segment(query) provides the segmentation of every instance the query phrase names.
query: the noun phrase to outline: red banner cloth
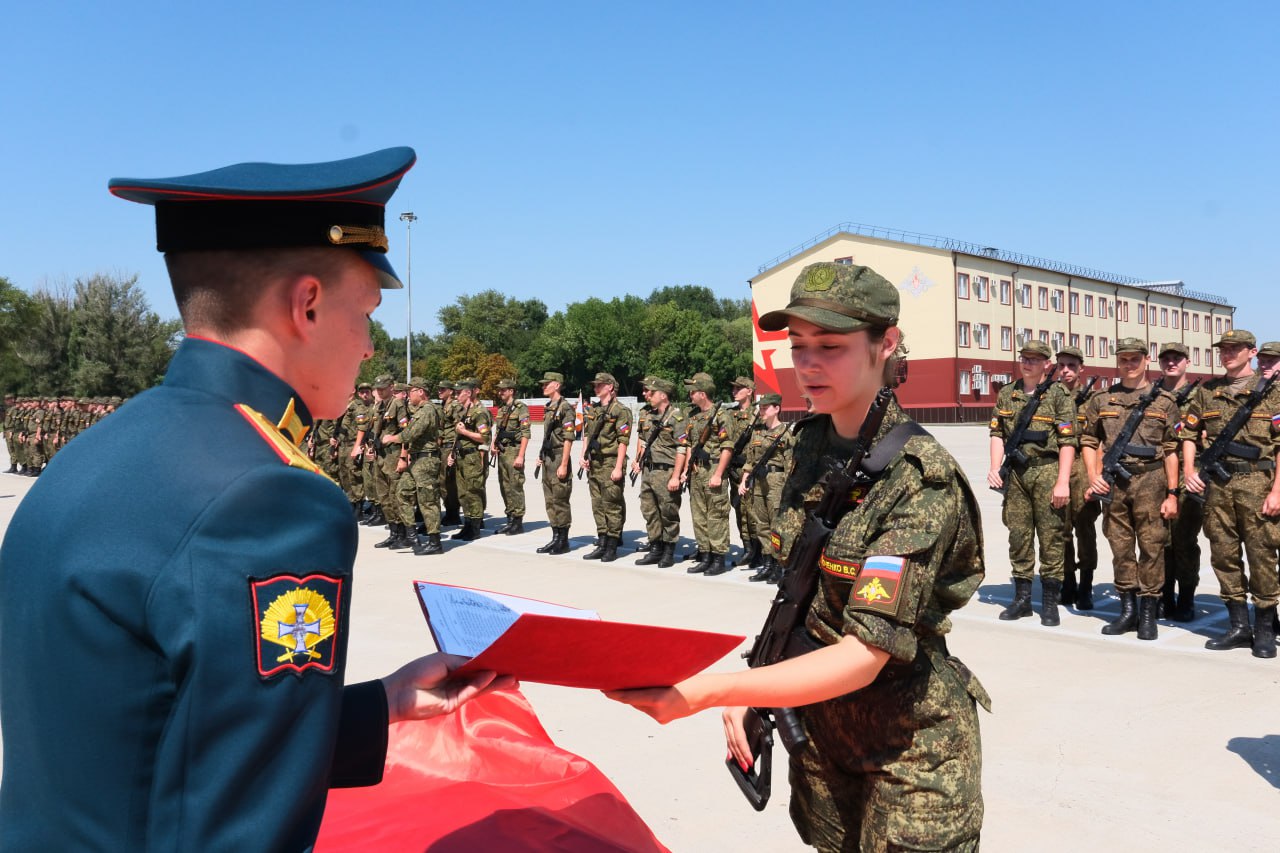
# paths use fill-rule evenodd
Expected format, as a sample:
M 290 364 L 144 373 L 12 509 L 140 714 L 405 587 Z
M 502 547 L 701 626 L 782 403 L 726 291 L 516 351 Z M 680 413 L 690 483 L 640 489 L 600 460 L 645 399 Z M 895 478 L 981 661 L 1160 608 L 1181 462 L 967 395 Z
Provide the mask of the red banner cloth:
M 402 723 L 390 727 L 385 777 L 378 786 L 330 790 L 316 851 L 376 850 L 385 853 L 412 851 L 438 853 L 473 853 L 478 850 L 519 851 L 669 853 L 605 775 L 587 760 L 554 746 L 527 700 L 517 689 L 488 693 L 464 705 L 457 713 L 427 721 Z

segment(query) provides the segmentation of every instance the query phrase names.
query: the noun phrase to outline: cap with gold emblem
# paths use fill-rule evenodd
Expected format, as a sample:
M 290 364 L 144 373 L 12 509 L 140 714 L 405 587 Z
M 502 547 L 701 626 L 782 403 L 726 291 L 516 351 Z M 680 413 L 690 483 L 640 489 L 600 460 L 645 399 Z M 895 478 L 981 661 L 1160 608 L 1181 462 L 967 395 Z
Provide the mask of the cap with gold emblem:
M 805 320 L 829 331 L 850 332 L 871 327 L 887 327 L 895 325 L 899 319 L 900 302 L 897 290 L 890 282 L 868 267 L 829 262 L 806 265 L 793 284 L 789 302 L 785 309 L 768 312 L 758 320 L 760 328 L 766 331 L 777 331 L 787 327 L 791 318 Z
M 1037 356 L 1046 359 L 1053 358 L 1053 352 L 1049 344 L 1038 340 L 1027 340 L 1020 348 L 1020 355 L 1026 355 Z
M 1123 354 L 1148 353 L 1148 348 L 1146 342 L 1142 339 L 1134 337 L 1125 337 L 1119 339 L 1116 343 L 1114 351 L 1117 355 Z
M 1162 345 L 1158 352 L 1158 356 L 1162 357 L 1167 354 L 1172 353 L 1182 356 L 1184 358 L 1188 358 L 1190 354 L 1190 350 L 1186 344 L 1179 342 L 1169 342 Z
M 1224 345 L 1238 345 L 1253 348 L 1257 346 L 1257 340 L 1253 333 L 1240 329 L 1231 329 L 1224 333 L 1217 342 L 1212 345 L 1214 347 L 1220 347 Z

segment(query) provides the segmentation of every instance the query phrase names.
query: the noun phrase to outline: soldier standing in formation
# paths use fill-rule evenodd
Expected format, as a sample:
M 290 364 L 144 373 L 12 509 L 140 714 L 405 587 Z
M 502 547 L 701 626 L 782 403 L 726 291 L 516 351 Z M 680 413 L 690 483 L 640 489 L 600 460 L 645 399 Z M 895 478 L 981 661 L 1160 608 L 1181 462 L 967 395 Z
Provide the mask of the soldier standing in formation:
M 617 381 L 611 374 L 601 372 L 596 374 L 593 383 L 598 402 L 584 416 L 583 436 L 584 448 L 581 469 L 587 473 L 594 517 L 599 543 L 591 552 L 583 555 L 583 559 L 610 562 L 616 559 L 626 515 L 624 484 L 627 451 L 630 439 L 632 419 L 630 410 L 617 401 Z
M 1184 483 L 1180 482 L 1177 515 L 1170 523 L 1170 535 L 1165 557 L 1165 581 L 1162 597 L 1162 608 L 1165 616 L 1179 622 L 1190 622 L 1195 616 L 1195 592 L 1198 585 L 1201 553 L 1199 536 L 1203 523 L 1203 505 L 1188 495 Z M 1161 381 L 1162 388 L 1180 400 L 1179 417 L 1185 416 L 1190 404 L 1190 384 L 1185 377 L 1189 364 L 1189 348 L 1181 342 L 1171 342 L 1163 345 L 1158 354 L 1162 374 Z
M 691 445 L 689 465 L 685 475 L 691 497 L 691 511 L 697 550 L 694 557 L 697 561 L 687 572 L 715 576 L 730 570 L 724 561 L 729 548 L 729 501 L 725 480 L 733 451 L 727 416 L 713 401 L 715 385 L 709 374 L 701 372 L 684 381 L 691 403 L 698 410 L 689 417 L 688 434 Z
M 453 539 L 468 541 L 479 537 L 483 529 L 484 493 L 488 467 L 486 455 L 490 443 L 491 417 L 489 411 L 477 398 L 478 379 L 468 378 L 458 383 L 458 419 L 454 426 L 457 437 L 455 449 L 445 464 L 455 467 L 459 496 L 463 517 L 461 530 L 452 535 Z
M 456 398 L 459 386 L 448 380 L 441 380 L 437 385 L 438 401 L 437 407 L 441 418 L 441 437 L 443 449 L 446 457 L 456 449 L 457 439 L 456 424 L 462 417 L 460 404 Z M 443 526 L 462 525 L 462 520 L 457 475 L 457 468 L 452 462 L 441 466 L 441 489 L 444 513 L 441 522 Z
M 1071 468 L 1069 510 L 1064 542 L 1064 574 L 1061 603 L 1085 611 L 1093 609 L 1092 584 L 1098 561 L 1096 522 L 1102 512 L 1098 501 L 1089 501 L 1084 498 L 1090 482 L 1082 456 L 1077 454 Z M 1077 414 L 1075 422 L 1077 433 L 1083 429 L 1085 407 L 1091 395 L 1099 391 L 1090 391 L 1083 375 L 1084 355 L 1077 347 L 1066 346 L 1057 353 L 1058 380 L 1070 394 Z M 1079 568 L 1079 582 L 1076 572 Z
M 504 378 L 498 386 L 502 409 L 498 414 L 491 452 L 497 461 L 499 484 L 504 503 L 504 511 L 508 521 L 495 532 L 500 534 L 515 535 L 523 533 L 523 517 L 525 513 L 525 462 L 527 448 L 531 437 L 530 414 L 527 405 L 515 398 L 515 381 Z
M 757 538 L 756 548 L 763 556 L 758 572 L 748 579 L 753 582 L 762 581 L 775 584 L 781 579 L 781 567 L 774 556 L 776 549 L 771 537 L 791 459 L 794 437 L 788 425 L 780 421 L 782 399 L 778 393 L 763 395 L 758 402 L 760 417 L 760 428 L 753 431 L 753 436 L 746 448 L 744 470 L 735 487 L 752 516 L 752 527 Z
M 733 442 L 733 450 L 727 475 L 730 504 L 736 518 L 738 531 L 744 550 L 742 561 L 743 568 L 760 568 L 762 564 L 762 551 L 758 548 L 753 517 L 748 506 L 742 504 L 737 485 L 741 482 L 745 461 L 744 451 L 759 425 L 759 417 L 754 402 L 755 382 L 748 377 L 738 376 L 731 385 L 731 395 L 735 406 L 726 408 L 727 421 L 730 427 L 730 437 Z
M 1254 657 L 1275 658 L 1275 620 L 1280 584 L 1277 574 L 1277 550 L 1280 546 L 1280 478 L 1277 474 L 1280 451 L 1280 387 L 1275 386 L 1257 405 L 1247 423 L 1232 438 L 1222 465 L 1231 478 L 1224 484 L 1201 475 L 1196 464 L 1197 450 L 1210 447 L 1264 377 L 1253 372 L 1251 361 L 1258 352 L 1255 335 L 1242 329 L 1231 329 L 1215 343 L 1226 376 L 1216 377 L 1195 388 L 1181 426 L 1183 476 L 1188 492 L 1205 497 L 1204 529 L 1210 544 L 1210 558 L 1230 620 L 1230 627 L 1222 636 L 1209 639 L 1204 646 L 1215 651 L 1251 645 Z M 1251 626 L 1248 604 L 1251 595 L 1254 602 L 1254 618 Z M 1241 556 L 1242 547 L 1248 558 L 1248 577 Z
M 360 519 L 365 498 L 362 474 L 359 470 L 363 460 L 363 450 L 359 444 L 368 424 L 368 408 L 371 400 L 372 390 L 370 383 L 359 383 L 343 415 L 339 420 L 336 435 L 338 440 L 339 482 L 352 506 L 354 515 Z
M 552 538 L 547 544 L 536 549 L 540 553 L 560 554 L 570 551 L 568 533 L 572 519 L 570 503 L 573 480 L 570 470 L 572 445 L 576 434 L 576 419 L 574 407 L 562 396 L 564 378 L 561 373 L 548 371 L 542 376 L 542 394 L 548 398 L 543 421 L 544 436 L 535 467 L 540 468 L 545 505 Z
M 381 413 L 378 436 L 379 481 L 384 517 L 389 526 L 389 536 L 373 546 L 398 550 L 413 547 L 414 541 L 410 534 L 414 521 L 412 506 L 407 509 L 402 505 L 399 481 L 404 470 L 399 435 L 408 425 L 410 418 L 407 402 L 408 386 L 403 383 L 394 383 L 391 387 L 391 395 Z
M 409 507 L 416 507 L 422 518 L 425 539 L 415 538 L 414 553 L 418 555 L 434 555 L 444 553 L 440 538 L 440 508 L 441 428 L 440 411 L 429 397 L 429 387 L 423 378 L 415 377 L 410 380 L 409 402 L 411 411 L 410 421 L 399 437 L 406 468 L 401 478 L 402 501 Z
M 1027 431 L 1023 435 L 1022 449 L 1029 461 L 1011 468 L 1008 484 L 1000 476 L 1005 443 L 1014 430 L 1020 414 L 1037 385 L 1044 379 L 1053 350 L 1046 344 L 1035 340 L 1025 342 L 1020 351 L 1021 382 L 1008 383 L 999 391 L 990 424 L 990 469 L 987 483 L 994 489 L 1006 488 L 1002 520 L 1008 529 L 1010 561 L 1012 565 L 1015 593 L 1013 601 L 998 617 L 1007 621 L 1032 615 L 1032 584 L 1035 572 L 1033 537 L 1038 540 L 1042 597 L 1041 624 L 1051 626 L 1061 624 L 1058 610 L 1063 574 L 1064 545 L 1070 496 L 1070 476 L 1076 448 L 1075 411 L 1071 396 L 1059 382 L 1049 386 Z
M 632 469 L 640 478 L 640 505 L 646 525 L 650 546 L 649 552 L 636 565 L 657 565 L 661 568 L 670 568 L 674 563 L 680 528 L 680 509 L 682 501 L 682 476 L 688 461 L 687 423 L 684 413 L 670 400 L 675 391 L 674 383 L 659 377 L 648 377 L 647 384 L 650 409 L 644 422 L 646 429 L 639 437 L 637 457 Z
M 631 465 L 632 483 L 640 474 L 639 463 L 643 455 L 645 439 L 651 427 L 650 418 L 654 410 L 652 403 L 652 383 L 658 377 L 647 375 L 641 380 L 641 397 L 643 401 L 638 408 L 635 418 L 636 452 Z M 638 541 L 634 548 L 637 553 L 648 552 L 651 547 L 651 543 L 648 539 Z
M 1104 530 L 1113 553 L 1115 586 L 1121 597 L 1121 616 L 1102 628 L 1102 634 L 1117 635 L 1137 629 L 1138 640 L 1157 639 L 1157 620 L 1164 580 L 1165 548 L 1169 537 L 1166 522 L 1177 514 L 1178 483 L 1177 430 L 1180 414 L 1174 397 L 1160 390 L 1154 399 L 1146 399 L 1152 387 L 1146 376 L 1149 354 L 1144 339 L 1122 338 L 1116 344 L 1116 360 L 1121 382 L 1104 393 L 1094 395 L 1085 408 L 1085 427 L 1079 441 L 1091 482 L 1085 499 L 1106 498 Z M 1112 474 L 1110 482 L 1102 465 L 1103 456 L 1118 444 L 1126 424 L 1141 406 L 1138 424 L 1126 441 L 1120 462 L 1128 476 Z

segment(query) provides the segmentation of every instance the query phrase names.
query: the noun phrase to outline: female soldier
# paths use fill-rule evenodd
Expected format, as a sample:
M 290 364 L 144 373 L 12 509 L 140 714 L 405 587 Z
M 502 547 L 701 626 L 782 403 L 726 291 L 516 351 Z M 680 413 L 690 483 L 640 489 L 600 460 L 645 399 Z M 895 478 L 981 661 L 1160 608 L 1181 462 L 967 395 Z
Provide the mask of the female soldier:
M 671 687 L 612 692 L 610 697 L 633 705 L 663 723 L 712 707 L 728 706 L 723 715 L 729 751 L 745 771 L 753 759 L 741 725 L 746 706 L 795 708 L 808 736 L 808 745 L 790 757 L 791 815 L 803 841 L 822 850 L 977 850 L 982 818 L 980 737 L 974 699 L 989 709 L 987 693 L 962 664 L 946 652 L 947 614 L 966 603 L 984 578 L 980 520 L 970 487 L 952 458 L 928 433 L 911 432 L 884 468 L 851 503 L 821 555 L 816 590 L 804 626 L 813 650 L 776 664 L 734 673 L 703 673 Z M 846 461 L 871 402 L 903 353 L 897 289 L 866 267 L 821 262 L 804 268 L 793 287 L 788 307 L 760 318 L 762 330 L 788 329 L 796 378 L 815 410 L 801 425 L 772 543 L 784 563 L 823 487 L 818 480 L 833 461 Z M 911 421 L 893 401 L 875 438 L 891 446 L 893 427 Z

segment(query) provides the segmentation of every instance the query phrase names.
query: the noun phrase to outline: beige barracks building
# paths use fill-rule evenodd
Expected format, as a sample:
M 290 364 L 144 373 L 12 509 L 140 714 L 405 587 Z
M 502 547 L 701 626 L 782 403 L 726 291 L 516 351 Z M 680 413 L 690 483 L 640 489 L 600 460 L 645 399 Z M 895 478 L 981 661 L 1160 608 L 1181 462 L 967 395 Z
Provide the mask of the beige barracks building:
M 822 260 L 869 266 L 898 286 L 901 300 L 901 322 L 910 349 L 908 381 L 898 390 L 899 399 L 917 418 L 926 422 L 986 421 L 998 389 L 1017 375 L 1017 349 L 1023 339 L 1039 339 L 1056 350 L 1071 344 L 1085 353 L 1085 378 L 1098 375 L 1100 384 L 1116 377 L 1114 347 L 1119 338 L 1136 337 L 1148 342 L 1153 372 L 1161 343 L 1184 342 L 1191 352 L 1189 378 L 1223 373 L 1211 343 L 1232 325 L 1234 308 L 1220 297 L 1187 289 L 1182 282 L 1149 282 L 950 239 L 845 223 L 766 263 L 751 281 L 754 319 L 787 303 L 791 285 L 804 265 Z M 784 332 L 765 333 L 755 324 L 754 357 L 757 392 L 777 391 L 783 395 L 785 409 L 803 409 Z

